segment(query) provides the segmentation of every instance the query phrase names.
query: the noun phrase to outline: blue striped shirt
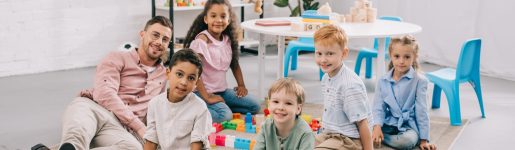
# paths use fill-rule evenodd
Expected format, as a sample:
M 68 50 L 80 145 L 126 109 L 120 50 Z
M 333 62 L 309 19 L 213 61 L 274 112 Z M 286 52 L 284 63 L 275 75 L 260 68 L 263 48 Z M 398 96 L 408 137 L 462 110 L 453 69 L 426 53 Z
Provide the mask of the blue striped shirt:
M 327 133 L 338 133 L 353 138 L 358 138 L 360 137 L 356 122 L 364 119 L 368 119 L 370 124 L 372 115 L 368 104 L 367 103 L 367 96 L 366 89 L 361 79 L 351 70 L 343 64 L 339 71 L 334 77 L 329 77 L 327 73 L 323 77 L 322 82 L 322 92 L 324 100 L 324 109 L 322 121 L 322 132 Z

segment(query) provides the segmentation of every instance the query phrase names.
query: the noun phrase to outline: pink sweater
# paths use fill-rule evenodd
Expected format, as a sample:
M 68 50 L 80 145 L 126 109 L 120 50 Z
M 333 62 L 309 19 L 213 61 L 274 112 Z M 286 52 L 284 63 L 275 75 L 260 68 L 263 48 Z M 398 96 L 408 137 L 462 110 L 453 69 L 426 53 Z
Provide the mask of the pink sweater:
M 142 67 L 138 53 L 135 49 L 130 51 L 118 51 L 112 52 L 97 65 L 94 84 L 94 89 L 81 91 L 81 96 L 92 99 L 105 108 L 110 111 L 113 112 L 123 125 L 128 127 L 134 131 L 137 131 L 145 127 L 144 121 L 147 113 L 148 103 L 150 99 L 165 91 L 166 83 L 166 69 L 160 61 L 156 66 L 157 68 L 152 73 L 148 73 Z
M 208 37 L 211 42 L 207 43 L 203 40 L 198 38 L 198 35 L 197 35 L 196 39 L 191 42 L 190 48 L 203 56 L 202 62 L 203 68 L 203 72 L 201 76 L 202 80 L 207 91 L 209 93 L 221 92 L 227 89 L 226 73 L 229 69 L 232 58 L 232 53 L 230 41 L 228 36 L 224 35 L 222 41 L 217 40 L 205 30 L 198 34 L 204 34 Z

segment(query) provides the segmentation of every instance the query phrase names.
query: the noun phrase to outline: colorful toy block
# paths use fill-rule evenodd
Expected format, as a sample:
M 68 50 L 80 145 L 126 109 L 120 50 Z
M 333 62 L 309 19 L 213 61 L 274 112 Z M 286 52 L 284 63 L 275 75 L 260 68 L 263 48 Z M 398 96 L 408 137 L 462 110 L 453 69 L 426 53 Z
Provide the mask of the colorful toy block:
M 245 125 L 243 124 L 237 124 L 236 131 L 245 132 Z
M 224 129 L 227 129 L 236 130 L 237 124 L 233 123 L 234 122 L 225 121 L 223 123 L 222 121 L 222 125 Z
M 243 149 L 247 150 L 250 149 L 250 140 L 241 138 L 236 138 L 234 145 L 234 148 L 237 149 Z
M 239 113 L 233 113 L 233 119 L 241 119 L 241 114 Z
M 244 120 L 240 119 L 234 119 L 229 122 L 231 122 L 237 124 L 243 124 L 246 122 Z
M 260 126 L 261 126 L 262 122 L 264 122 L 265 118 L 264 114 L 256 114 L 254 118 L 255 118 L 255 125 Z
M 320 125 L 318 121 L 319 120 L 313 119 L 310 125 L 310 126 L 313 132 L 314 131 L 318 131 L 320 127 Z
M 248 133 L 256 133 L 256 126 L 253 125 L 249 123 L 247 124 L 246 125 L 245 132 Z
M 236 137 L 231 135 L 226 135 L 225 143 L 225 147 L 227 147 L 234 148 L 234 144 Z
M 308 115 L 302 114 L 301 117 L 304 121 L 306 121 L 307 124 L 310 124 L 312 122 L 312 118 L 311 115 Z
M 213 123 L 213 127 L 217 130 L 215 132 L 217 133 L 223 130 L 224 129 L 222 125 L 222 124 L 217 123 Z
M 224 135 L 216 135 L 216 137 L 215 142 L 217 146 L 225 146 L 225 142 L 226 136 Z
M 328 13 L 320 13 L 320 8 L 319 11 L 315 10 L 307 10 L 303 12 L 302 18 L 302 22 L 304 25 L 304 31 L 315 31 L 319 29 L 328 24 L 330 24 L 332 23 L 331 18 L 329 15 L 331 14 L 330 9 L 331 8 L 327 8 Z
M 266 109 L 265 107 L 264 112 L 266 118 L 270 113 L 267 107 Z
M 261 128 L 261 126 L 256 126 L 256 133 L 259 133 Z
M 354 5 L 355 6 L 351 7 L 348 16 L 344 17 L 346 18 L 345 20 L 346 22 L 350 22 L 367 23 L 374 22 L 377 16 L 377 10 L 376 8 L 372 8 L 372 2 L 371 2 L 367 0 L 357 0 Z
M 249 112 L 248 112 L 245 117 L 245 123 L 247 124 L 248 123 L 252 123 L 252 118 L 253 120 L 252 114 Z
M 256 143 L 256 141 L 255 140 L 251 140 L 250 144 L 250 148 L 249 146 L 250 150 L 253 150 L 253 148 Z
M 213 133 L 209 135 L 208 138 L 209 142 L 211 146 L 216 146 L 216 138 L 217 134 L 215 133 Z

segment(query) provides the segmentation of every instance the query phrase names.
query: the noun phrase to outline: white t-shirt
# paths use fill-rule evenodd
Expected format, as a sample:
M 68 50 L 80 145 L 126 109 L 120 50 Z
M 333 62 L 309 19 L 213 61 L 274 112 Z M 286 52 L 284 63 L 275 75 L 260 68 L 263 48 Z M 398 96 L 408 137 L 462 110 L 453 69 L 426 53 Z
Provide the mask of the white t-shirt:
M 201 141 L 206 149 L 210 147 L 208 138 L 212 124 L 212 119 L 205 102 L 192 93 L 188 94 L 182 101 L 175 103 L 169 102 L 167 98 L 167 91 L 153 98 L 149 103 L 147 118 L 147 129 L 143 138 L 157 144 L 163 149 L 190 149 L 191 143 Z

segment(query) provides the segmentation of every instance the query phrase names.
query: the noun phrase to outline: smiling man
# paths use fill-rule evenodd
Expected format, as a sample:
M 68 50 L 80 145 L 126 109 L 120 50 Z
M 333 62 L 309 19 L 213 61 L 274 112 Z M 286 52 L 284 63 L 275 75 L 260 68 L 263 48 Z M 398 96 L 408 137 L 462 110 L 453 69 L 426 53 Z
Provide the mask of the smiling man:
M 81 91 L 80 96 L 71 102 L 65 111 L 63 121 L 62 139 L 60 149 L 81 149 L 100 148 L 123 149 L 142 149 L 142 138 L 146 129 L 145 118 L 147 113 L 148 103 L 150 99 L 164 92 L 166 83 L 166 70 L 160 58 L 165 52 L 171 39 L 172 31 L 172 25 L 169 19 L 161 16 L 156 16 L 147 22 L 144 28 L 140 33 L 140 42 L 139 47 L 129 51 L 116 51 L 112 52 L 97 65 L 94 83 L 94 87 L 92 89 Z

